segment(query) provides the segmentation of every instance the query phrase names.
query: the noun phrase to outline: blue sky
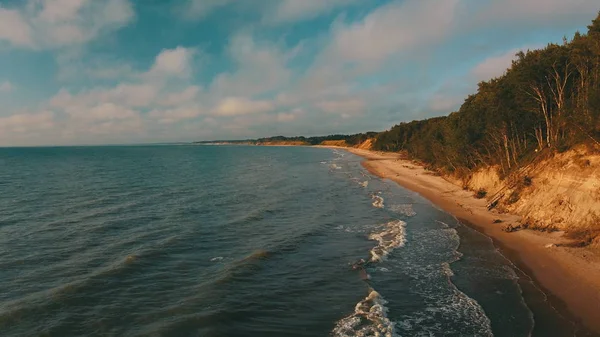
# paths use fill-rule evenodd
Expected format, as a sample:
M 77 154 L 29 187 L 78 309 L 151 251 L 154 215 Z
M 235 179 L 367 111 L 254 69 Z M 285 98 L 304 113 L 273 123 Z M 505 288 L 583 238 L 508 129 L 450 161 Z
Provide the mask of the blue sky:
M 0 146 L 134 143 L 246 138 L 279 135 L 316 135 L 384 130 L 400 122 L 447 114 L 456 110 L 467 95 L 475 91 L 477 82 L 503 74 L 517 50 L 540 47 L 585 29 L 600 9 L 599 0 L 176 0 L 0 0 Z

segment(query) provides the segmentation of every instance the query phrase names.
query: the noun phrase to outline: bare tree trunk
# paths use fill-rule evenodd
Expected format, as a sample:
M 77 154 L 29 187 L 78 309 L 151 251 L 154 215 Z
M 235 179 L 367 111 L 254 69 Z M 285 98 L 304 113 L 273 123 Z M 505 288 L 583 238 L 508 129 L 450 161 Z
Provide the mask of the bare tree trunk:
M 510 170 L 511 166 L 511 159 L 510 155 L 509 142 L 508 137 L 506 133 L 506 130 L 504 130 L 504 132 L 502 135 L 503 144 L 506 156 L 507 164 L 507 165 Z
M 534 129 L 535 133 L 535 137 L 537 141 L 538 145 L 538 150 L 542 150 L 544 147 L 544 138 L 543 131 L 541 126 L 539 126 Z
M 550 108 L 548 102 L 548 101 L 543 88 L 539 85 L 531 85 L 531 89 L 534 91 L 529 95 L 534 98 L 538 103 L 543 116 L 545 121 L 546 127 L 545 144 L 543 143 L 546 146 L 552 146 L 552 136 L 553 132 L 552 121 L 552 116 L 550 112 Z
M 554 145 L 558 141 L 560 132 L 563 128 L 561 124 L 563 123 L 562 118 L 565 105 L 565 94 L 568 81 L 572 74 L 569 61 L 565 65 L 564 74 L 561 74 L 555 63 L 552 67 L 552 71 L 549 76 L 545 76 L 555 104 L 557 108 L 553 119 L 560 124 L 558 125 L 554 125 L 550 134 L 551 141 Z

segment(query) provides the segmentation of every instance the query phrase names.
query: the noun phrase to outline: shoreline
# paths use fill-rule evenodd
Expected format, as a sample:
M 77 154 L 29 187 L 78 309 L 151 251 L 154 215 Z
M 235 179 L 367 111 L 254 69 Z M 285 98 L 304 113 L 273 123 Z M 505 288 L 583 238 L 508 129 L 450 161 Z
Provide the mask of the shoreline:
M 342 149 L 364 158 L 363 167 L 376 176 L 394 181 L 400 185 L 419 194 L 445 211 L 453 215 L 462 223 L 491 238 L 497 249 L 519 269 L 541 293 L 545 301 L 567 320 L 574 324 L 574 330 L 584 336 L 600 335 L 600 253 L 587 248 L 571 248 L 551 246 L 564 240 L 561 233 L 547 233 L 525 230 L 509 233 L 503 231 L 504 226 L 516 223 L 521 220 L 519 216 L 488 211 L 486 199 L 476 199 L 472 192 L 466 191 L 441 177 L 432 173 L 394 153 L 382 153 L 362 149 L 331 146 L 322 147 Z M 503 222 L 498 224 L 492 223 L 497 219 Z

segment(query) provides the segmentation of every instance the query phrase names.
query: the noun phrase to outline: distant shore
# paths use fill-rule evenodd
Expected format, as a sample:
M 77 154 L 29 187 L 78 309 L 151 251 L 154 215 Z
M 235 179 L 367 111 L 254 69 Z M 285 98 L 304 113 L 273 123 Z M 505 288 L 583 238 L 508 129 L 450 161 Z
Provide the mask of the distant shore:
M 488 211 L 486 200 L 474 198 L 473 193 L 465 190 L 456 185 L 412 162 L 401 158 L 398 154 L 377 152 L 361 149 L 330 146 L 343 149 L 365 158 L 363 166 L 372 173 L 380 177 L 392 180 L 404 187 L 418 193 L 451 214 L 462 220 L 492 239 L 497 247 L 521 269 L 533 279 L 549 296 L 550 302 L 578 325 L 582 325 L 586 328 L 600 334 L 600 258 L 597 252 L 576 248 L 555 247 L 562 241 L 561 233 L 550 234 L 526 230 L 509 233 L 502 230 L 508 224 L 516 224 L 521 220 L 519 216 Z

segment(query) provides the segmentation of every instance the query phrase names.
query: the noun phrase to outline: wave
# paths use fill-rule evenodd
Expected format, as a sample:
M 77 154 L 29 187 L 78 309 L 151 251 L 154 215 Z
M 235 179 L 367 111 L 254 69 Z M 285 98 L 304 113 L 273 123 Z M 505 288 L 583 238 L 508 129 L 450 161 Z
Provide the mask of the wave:
M 395 323 L 390 320 L 387 315 L 388 310 L 386 306 L 387 302 L 376 290 L 370 288 L 368 296 L 359 302 L 355 307 L 354 313 L 338 321 L 332 332 L 332 336 L 341 337 L 366 336 L 381 336 L 390 337 L 397 336 L 395 332 Z M 380 262 L 390 253 L 396 248 L 404 246 L 406 241 L 405 234 L 405 230 L 406 222 L 399 220 L 394 220 L 383 225 L 383 230 L 370 234 L 369 239 L 378 241 L 378 245 L 370 251 L 371 258 L 368 262 L 362 259 L 352 265 L 353 270 L 358 270 L 363 280 L 368 281 L 370 277 L 365 268 L 368 264 Z M 382 272 L 389 272 L 388 269 L 382 267 L 375 269 Z
M 249 224 L 262 221 L 266 218 L 274 215 L 281 212 L 283 210 L 279 207 L 280 203 L 273 203 L 260 208 L 256 208 L 229 221 L 224 224 L 227 226 L 247 225 Z
M 272 255 L 269 251 L 262 249 L 260 249 L 253 252 L 252 253 L 236 263 L 236 265 L 242 265 L 246 263 L 250 263 L 256 261 L 265 259 L 271 256 Z
M 201 286 L 218 286 L 232 281 L 232 280 L 249 278 L 249 277 L 260 269 L 260 262 L 266 260 L 274 254 L 266 250 L 260 249 L 255 251 L 243 258 L 226 265 L 216 278 L 208 281 Z M 218 261 L 211 261 L 216 262 Z
M 378 241 L 378 245 L 370 251 L 371 258 L 370 259 L 371 262 L 380 262 L 395 249 L 404 246 L 406 242 L 406 236 L 405 229 L 406 223 L 401 220 L 395 220 L 389 222 L 383 226 L 383 231 L 372 233 L 369 237 L 369 239 Z
M 387 316 L 388 309 L 384 306 L 387 302 L 377 291 L 370 289 L 368 296 L 357 304 L 353 314 L 344 318 L 337 322 L 335 327 L 332 332 L 332 335 L 338 337 L 365 336 L 380 336 L 391 337 L 396 336 L 395 331 L 395 323 L 390 320 Z
M 373 194 L 372 197 L 373 201 L 372 205 L 377 208 L 384 208 L 384 198 L 377 194 Z
M 355 177 L 352 177 L 351 180 L 359 185 L 364 188 L 368 187 L 369 183 L 369 181 L 367 180 L 363 181 L 359 178 Z

